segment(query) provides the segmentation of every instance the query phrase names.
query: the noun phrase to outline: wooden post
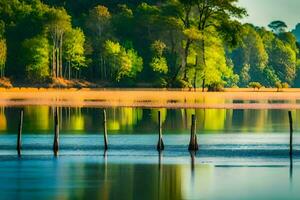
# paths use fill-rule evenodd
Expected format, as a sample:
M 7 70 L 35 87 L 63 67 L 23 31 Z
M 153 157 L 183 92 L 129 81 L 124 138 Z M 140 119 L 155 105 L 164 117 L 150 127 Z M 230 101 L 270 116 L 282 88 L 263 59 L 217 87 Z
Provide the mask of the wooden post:
M 189 148 L 187 148 L 191 151 L 197 151 L 199 149 L 197 141 L 196 128 L 196 119 L 195 115 L 192 115 L 192 121 L 191 130 L 190 141 Z
M 289 118 L 290 132 L 290 140 L 289 149 L 289 153 L 292 158 L 293 154 L 293 125 L 292 112 L 290 111 L 287 113 L 289 114 Z
M 104 108 L 103 113 L 103 120 L 104 134 L 104 149 L 107 150 L 108 149 L 108 145 L 107 132 L 107 122 L 106 111 Z
M 162 137 L 162 124 L 161 117 L 161 113 L 162 112 L 158 111 L 158 131 L 159 135 L 157 147 L 157 150 L 160 151 L 164 150 L 164 143 Z
M 55 110 L 54 121 L 54 128 L 55 134 L 54 132 L 54 137 L 53 150 L 56 157 L 59 150 L 59 125 L 58 114 L 58 110 L 57 106 Z
M 18 155 L 21 156 L 22 140 L 21 136 L 22 136 L 23 120 L 24 111 L 22 108 L 20 112 L 19 126 L 17 140 L 17 147 Z

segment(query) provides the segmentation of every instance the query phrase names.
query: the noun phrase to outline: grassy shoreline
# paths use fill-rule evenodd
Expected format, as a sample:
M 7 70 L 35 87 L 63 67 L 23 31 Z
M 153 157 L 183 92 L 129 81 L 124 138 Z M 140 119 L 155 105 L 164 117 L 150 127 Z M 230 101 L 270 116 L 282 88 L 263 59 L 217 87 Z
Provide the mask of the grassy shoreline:
M 122 89 L 105 88 L 99 89 L 57 89 L 19 88 L 3 89 L 0 89 L 0 106 L 15 106 L 38 105 L 56 106 L 79 107 L 133 107 L 156 108 L 202 108 L 233 109 L 260 109 L 264 108 L 269 109 L 299 109 L 300 105 L 296 104 L 300 101 L 300 89 L 285 89 L 281 92 L 276 92 L 278 89 L 263 89 L 258 92 L 251 89 L 227 89 L 223 92 L 205 92 L 197 91 L 156 89 L 146 89 L 138 88 L 134 89 L 130 88 Z

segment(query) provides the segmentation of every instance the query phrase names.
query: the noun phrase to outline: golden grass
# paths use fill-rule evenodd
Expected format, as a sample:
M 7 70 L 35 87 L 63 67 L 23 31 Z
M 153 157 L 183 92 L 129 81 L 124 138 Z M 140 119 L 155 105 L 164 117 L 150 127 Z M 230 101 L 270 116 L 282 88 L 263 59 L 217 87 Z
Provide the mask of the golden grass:
M 297 104 L 297 100 L 300 100 L 300 89 L 286 89 L 282 92 L 276 92 L 276 89 L 263 89 L 258 92 L 254 92 L 253 89 L 227 89 L 223 92 L 212 93 L 197 91 L 198 92 L 182 90 L 148 89 L 60 89 L 47 89 L 25 88 L 13 88 L 9 89 L 0 89 L 0 106 L 13 106 L 36 105 L 64 106 L 93 107 L 114 107 L 118 106 L 125 107 L 149 107 L 184 108 L 212 108 L 255 109 L 265 108 L 272 109 L 281 109 L 300 108 Z M 282 100 L 287 102 L 282 102 L 270 103 L 269 100 L 273 100 L 277 101 Z M 247 102 L 239 102 L 238 100 L 243 101 Z M 249 101 L 258 101 L 256 102 L 251 102 Z

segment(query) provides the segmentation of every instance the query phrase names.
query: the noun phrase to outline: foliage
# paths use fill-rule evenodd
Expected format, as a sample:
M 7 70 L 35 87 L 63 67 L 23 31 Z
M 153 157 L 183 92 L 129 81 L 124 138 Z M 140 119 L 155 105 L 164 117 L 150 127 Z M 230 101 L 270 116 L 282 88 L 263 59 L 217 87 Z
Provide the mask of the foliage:
M 47 77 L 48 79 L 49 73 L 49 46 L 48 41 L 45 37 L 41 36 L 38 36 L 31 39 L 26 39 L 23 43 L 22 47 L 24 52 L 23 55 L 23 60 L 25 65 L 26 71 L 26 75 L 29 80 L 33 82 L 40 82 L 45 81 Z
M 253 90 L 257 89 L 260 90 L 262 87 L 261 83 L 257 82 L 250 82 L 249 85 L 249 87 L 255 89 Z
M 256 31 L 255 28 L 250 25 L 245 25 L 243 28 L 242 45 L 240 46 L 232 52 L 231 57 L 233 60 L 235 68 L 235 72 L 240 75 L 241 79 L 241 86 L 245 86 L 253 80 L 259 79 L 261 77 L 264 70 L 267 66 L 268 60 L 268 55 L 261 37 Z
M 5 66 L 7 55 L 7 49 L 6 40 L 4 39 L 0 39 L 0 77 L 1 79 L 4 75 L 4 72 Z
M 112 80 L 119 82 L 123 79 L 128 78 L 135 78 L 138 73 L 142 71 L 143 66 L 143 62 L 142 58 L 138 56 L 137 52 L 133 49 L 126 49 L 119 44 L 118 42 L 114 42 L 109 40 L 105 42 L 104 51 L 105 49 L 105 56 L 109 66 L 110 66 L 110 71 Z
M 283 88 L 282 87 L 281 81 L 280 83 L 279 81 L 275 83 L 275 87 L 277 88 L 277 92 L 278 91 Z
M 289 88 L 291 86 L 287 83 L 282 83 L 282 88 Z
M 287 32 L 287 27 L 284 21 L 274 21 L 269 24 L 270 31 L 265 28 L 257 27 L 251 24 L 242 24 L 239 19 L 247 15 L 246 10 L 238 6 L 238 0 L 213 0 L 209 1 L 199 0 L 173 0 L 163 1 L 157 0 L 131 1 L 119 0 L 115 2 L 106 0 L 88 1 L 79 1 L 75 3 L 71 0 L 56 1 L 50 0 L 0 0 L 0 59 L 1 77 L 4 73 L 9 77 L 13 77 L 17 80 L 44 80 L 49 76 L 61 78 L 80 77 L 90 81 L 99 81 L 109 84 L 127 85 L 134 86 L 141 82 L 161 87 L 180 87 L 189 88 L 206 87 L 210 90 L 226 87 L 247 87 L 252 82 L 258 82 L 267 87 L 273 87 L 286 82 L 291 87 L 300 86 L 299 40 L 299 25 L 291 32 Z
M 208 84 L 208 91 L 211 92 L 220 92 L 224 90 L 224 86 L 223 83 L 219 83 L 215 82 L 213 84 L 212 82 L 209 86 Z
M 278 34 L 282 33 L 287 31 L 286 30 L 288 27 L 285 22 L 278 20 L 276 21 L 272 21 L 268 26 L 274 33 Z
M 168 67 L 166 59 L 163 57 L 154 57 L 151 62 L 150 65 L 153 71 L 156 72 L 163 74 L 167 74 L 168 72 Z
M 66 33 L 65 37 L 64 48 L 63 46 L 64 52 L 64 57 L 67 62 L 68 62 L 69 66 L 70 67 L 76 69 L 74 70 L 79 70 L 82 68 L 87 66 L 86 64 L 86 60 L 84 54 L 84 48 L 85 38 L 84 34 L 81 29 L 77 28 L 71 30 Z

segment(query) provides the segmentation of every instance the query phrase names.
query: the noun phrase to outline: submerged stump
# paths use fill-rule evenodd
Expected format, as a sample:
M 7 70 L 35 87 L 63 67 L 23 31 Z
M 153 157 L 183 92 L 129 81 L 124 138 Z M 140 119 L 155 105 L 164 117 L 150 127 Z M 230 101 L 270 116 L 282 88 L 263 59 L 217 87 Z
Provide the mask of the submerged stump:
M 107 150 L 108 148 L 108 144 L 107 129 L 107 120 L 106 111 L 104 108 L 103 113 L 103 121 L 104 135 L 104 149 Z
M 18 155 L 21 156 L 22 142 L 22 135 L 23 121 L 24 111 L 25 110 L 21 109 L 20 114 L 19 125 L 18 130 L 17 143 L 17 147 Z
M 199 149 L 197 140 L 196 129 L 196 119 L 195 115 L 192 115 L 191 133 L 190 137 L 190 141 L 188 150 L 191 151 L 197 151 Z
M 160 151 L 164 150 L 164 144 L 162 136 L 162 124 L 161 117 L 161 113 L 162 112 L 158 111 L 158 131 L 159 137 L 158 139 L 157 150 Z
M 289 118 L 290 134 L 289 150 L 290 157 L 292 157 L 293 153 L 293 125 L 292 112 L 290 111 L 288 112 Z
M 57 156 L 59 149 L 59 124 L 58 113 L 58 109 L 57 106 L 55 110 L 54 121 L 54 138 L 53 147 L 54 155 Z

